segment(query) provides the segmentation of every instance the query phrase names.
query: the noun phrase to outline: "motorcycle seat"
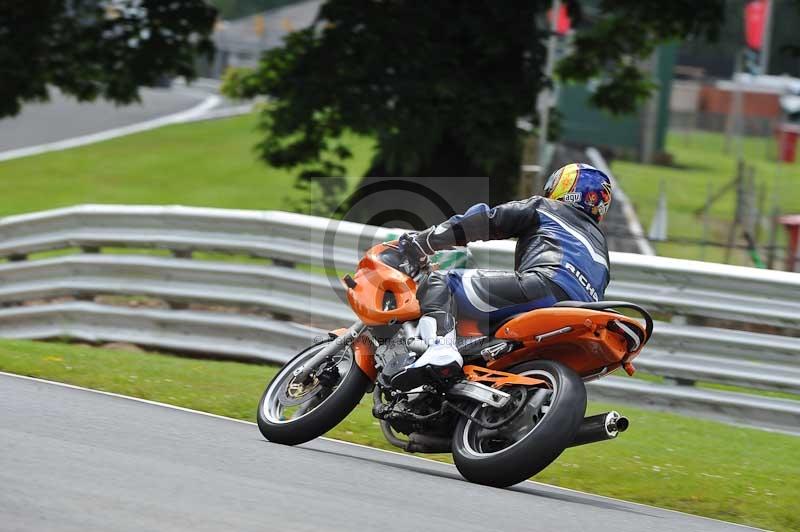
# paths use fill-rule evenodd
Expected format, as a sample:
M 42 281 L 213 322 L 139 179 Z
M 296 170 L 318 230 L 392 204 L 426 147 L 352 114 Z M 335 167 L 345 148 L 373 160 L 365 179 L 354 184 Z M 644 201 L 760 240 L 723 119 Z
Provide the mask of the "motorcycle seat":
M 630 305 L 630 303 L 619 301 L 611 301 L 589 302 L 570 300 L 566 300 L 555 303 L 552 307 L 558 307 L 581 308 L 589 310 L 602 310 L 616 312 L 610 308 L 620 305 L 625 306 Z M 487 335 L 492 335 L 502 328 L 505 324 L 516 318 L 525 314 L 531 311 L 525 311 L 510 316 L 499 322 L 492 324 L 485 321 L 479 321 L 478 326 L 480 331 Z
M 507 323 L 514 319 L 527 313 L 528 312 L 521 312 L 512 315 L 500 321 L 492 323 L 486 320 L 482 320 L 478 322 L 478 328 L 484 335 L 488 336 L 492 336 Z

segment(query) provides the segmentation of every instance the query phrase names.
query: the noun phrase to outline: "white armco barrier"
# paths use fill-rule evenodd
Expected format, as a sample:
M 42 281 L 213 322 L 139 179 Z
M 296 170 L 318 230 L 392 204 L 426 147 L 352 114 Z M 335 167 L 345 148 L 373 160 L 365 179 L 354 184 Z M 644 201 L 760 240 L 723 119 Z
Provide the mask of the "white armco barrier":
M 72 337 L 92 341 L 125 341 L 176 351 L 283 362 L 296 350 L 322 338 L 325 329 L 348 324 L 353 318 L 337 276 L 353 269 L 364 250 L 375 243 L 397 237 L 402 231 L 276 211 L 254 211 L 165 206 L 85 205 L 0 219 L 0 256 L 8 259 L 0 269 L 0 336 L 19 338 Z M 671 322 L 657 321 L 653 339 L 635 364 L 641 371 L 662 377 L 664 382 L 649 382 L 627 378 L 606 378 L 589 386 L 593 397 L 624 401 L 800 433 L 800 401 L 704 388 L 704 382 L 800 394 L 800 274 L 788 273 L 625 253 L 611 253 L 613 281 L 605 297 L 633 301 Z M 456 250 L 438 258 L 444 265 L 513 269 L 514 242 L 471 243 L 468 254 Z M 152 296 L 169 308 L 130 308 L 97 303 L 108 296 Z M 167 249 L 171 256 L 136 253 L 103 253 L 105 248 Z M 77 249 L 81 252 L 55 256 L 36 253 Z M 714 328 L 703 325 L 712 317 Z M 220 313 L 220 307 L 238 311 Z

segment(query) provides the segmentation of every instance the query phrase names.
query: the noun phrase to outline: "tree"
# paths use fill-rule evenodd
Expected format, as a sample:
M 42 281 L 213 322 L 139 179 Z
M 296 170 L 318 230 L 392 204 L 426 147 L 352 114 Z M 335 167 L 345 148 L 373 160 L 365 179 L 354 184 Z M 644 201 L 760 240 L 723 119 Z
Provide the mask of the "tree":
M 695 66 L 704 68 L 707 76 L 728 77 L 732 75 L 735 68 L 737 54 L 741 52 L 745 41 L 744 30 L 745 26 L 744 15 L 744 8 L 751 0 L 726 0 L 726 19 L 720 30 L 718 42 L 709 43 L 701 39 L 682 43 L 679 57 L 682 65 Z M 800 1 L 776 0 L 773 5 L 770 36 L 770 56 L 768 68 L 771 75 L 788 74 L 795 77 L 800 76 L 800 62 L 787 51 L 799 44 L 797 28 L 800 27 Z
M 48 99 L 47 86 L 54 86 L 84 102 L 101 97 L 122 104 L 138 100 L 138 86 L 155 84 L 165 76 L 193 77 L 197 54 L 213 54 L 213 46 L 209 36 L 216 18 L 216 9 L 200 0 L 51 0 L 0 0 L 0 118 L 18 113 L 23 102 Z
M 272 101 L 261 113 L 261 126 L 266 134 L 259 148 L 263 158 L 275 167 L 306 168 L 300 178 L 342 173 L 341 161 L 351 155 L 339 139 L 346 129 L 375 137 L 378 145 L 369 176 L 491 176 L 493 202 L 509 198 L 514 193 L 520 160 L 520 137 L 516 126 L 518 117 L 533 114 L 535 97 L 550 81 L 543 74 L 549 1 L 524 0 L 490 1 L 440 0 L 422 3 L 411 0 L 328 0 L 322 5 L 315 25 L 289 35 L 283 47 L 265 52 L 256 70 L 231 70 L 224 86 L 227 94 L 238 97 L 269 96 Z M 724 0 L 671 0 L 602 0 L 598 2 L 566 1 L 576 29 L 574 52 L 562 61 L 558 73 L 565 80 L 601 79 L 593 101 L 615 112 L 629 112 L 648 94 L 652 84 L 636 65 L 638 60 L 650 54 L 658 42 L 698 34 L 713 37 L 723 17 Z
M 655 0 L 602 0 L 594 17 L 576 34 L 573 53 L 561 61 L 557 72 L 564 79 L 570 81 L 586 81 L 599 76 L 602 82 L 592 97 L 592 103 L 615 113 L 628 113 L 634 111 L 639 103 L 648 97 L 654 87 L 649 75 L 638 68 L 637 61 L 648 57 L 657 45 L 666 41 L 702 36 L 712 41 L 717 40 L 719 28 L 725 17 L 725 0 L 681 0 L 666 2 Z M 574 1 L 569 4 L 573 11 L 579 10 L 581 3 Z

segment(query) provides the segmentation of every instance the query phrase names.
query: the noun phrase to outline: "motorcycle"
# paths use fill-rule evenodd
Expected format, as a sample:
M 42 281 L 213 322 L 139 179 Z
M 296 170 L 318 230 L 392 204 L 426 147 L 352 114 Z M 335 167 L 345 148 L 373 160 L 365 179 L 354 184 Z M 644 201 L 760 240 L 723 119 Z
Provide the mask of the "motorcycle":
M 374 413 L 388 442 L 407 452 L 451 453 L 458 471 L 469 481 L 499 487 L 509 486 L 530 478 L 552 463 L 567 447 L 613 439 L 628 428 L 629 420 L 615 411 L 586 417 L 586 382 L 603 377 L 622 367 L 631 376 L 634 372 L 633 361 L 652 334 L 653 322 L 648 312 L 633 303 L 609 301 L 591 302 L 563 301 L 552 307 L 523 312 L 491 328 L 477 321 L 459 320 L 457 326 L 458 348 L 464 359 L 463 371 L 430 371 L 430 382 L 406 392 L 393 385 L 391 380 L 429 346 L 419 338 L 418 323 L 421 315 L 416 293 L 417 285 L 436 265 L 427 265 L 409 276 L 407 260 L 394 241 L 373 246 L 361 259 L 353 276 L 344 276 L 347 299 L 358 320 L 349 327 L 331 331 L 328 338 L 300 352 L 281 369 L 268 385 L 258 405 L 258 426 L 266 440 L 293 446 L 319 437 L 337 425 L 355 408 L 365 393 L 372 393 Z M 624 308 L 643 317 L 644 324 L 619 312 Z

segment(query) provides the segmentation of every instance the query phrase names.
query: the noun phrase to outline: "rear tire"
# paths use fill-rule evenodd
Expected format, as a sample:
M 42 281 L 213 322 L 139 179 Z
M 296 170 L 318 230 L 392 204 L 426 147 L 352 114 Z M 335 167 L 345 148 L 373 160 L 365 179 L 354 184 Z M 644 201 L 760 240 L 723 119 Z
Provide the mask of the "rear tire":
M 523 481 L 537 474 L 555 460 L 573 440 L 582 422 L 586 408 L 586 392 L 584 384 L 578 375 L 569 368 L 558 362 L 547 360 L 520 363 L 506 371 L 550 381 L 555 391 L 549 400 L 549 408 L 526 435 L 511 445 L 496 451 L 481 448 L 480 429 L 474 422 L 462 417 L 458 420 L 453 437 L 452 450 L 455 464 L 461 474 L 471 482 L 498 487 L 506 487 Z M 471 413 L 474 417 L 481 407 L 477 405 Z
M 349 370 L 341 377 L 335 389 L 309 410 L 295 419 L 282 420 L 270 419 L 273 415 L 269 411 L 269 401 L 290 376 L 292 371 L 314 355 L 317 351 L 329 343 L 329 341 L 311 347 L 300 353 L 285 365 L 272 380 L 267 387 L 259 402 L 257 417 L 258 426 L 263 436 L 271 442 L 287 445 L 297 445 L 319 437 L 338 425 L 357 405 L 371 383 L 370 379 L 357 365 L 351 350 Z M 308 401 L 320 400 L 318 396 Z

